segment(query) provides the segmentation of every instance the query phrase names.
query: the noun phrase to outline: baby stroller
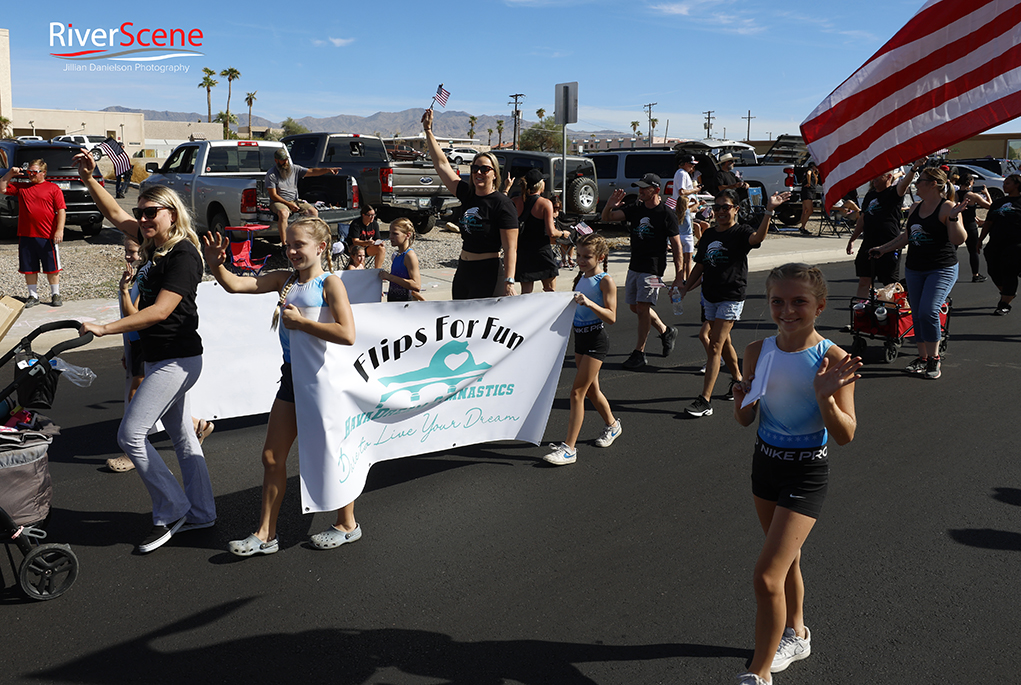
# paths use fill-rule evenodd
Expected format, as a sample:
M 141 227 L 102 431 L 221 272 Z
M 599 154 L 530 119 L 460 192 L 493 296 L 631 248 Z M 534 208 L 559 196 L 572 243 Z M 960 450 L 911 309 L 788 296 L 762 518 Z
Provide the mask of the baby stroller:
M 80 322 L 67 320 L 45 324 L 34 330 L 0 360 L 0 368 L 16 358 L 27 363 L 24 368 L 16 368 L 13 382 L 0 392 L 0 424 L 8 426 L 0 434 L 0 536 L 7 549 L 7 555 L 21 588 L 29 598 L 37 600 L 55 599 L 67 591 L 77 579 L 79 565 L 77 558 L 68 545 L 42 542 L 47 536 L 45 528 L 49 518 L 52 485 L 49 472 L 47 450 L 58 430 L 48 418 L 24 408 L 50 408 L 60 373 L 49 362 L 62 352 L 88 344 L 94 338 L 91 333 L 58 344 L 45 354 L 37 354 L 31 350 L 31 342 L 42 333 L 62 329 L 80 329 Z M 15 563 L 11 547 L 17 547 L 23 557 L 20 565 Z M 0 573 L 0 588 L 7 584 Z

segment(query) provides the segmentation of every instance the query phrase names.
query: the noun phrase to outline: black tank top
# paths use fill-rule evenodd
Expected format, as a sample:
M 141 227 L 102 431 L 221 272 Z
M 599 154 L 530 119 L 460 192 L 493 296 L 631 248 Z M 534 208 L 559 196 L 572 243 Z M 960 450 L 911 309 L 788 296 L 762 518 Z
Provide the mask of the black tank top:
M 545 231 L 545 223 L 543 219 L 533 216 L 532 211 L 539 195 L 528 196 L 524 204 L 523 211 L 519 217 L 521 221 L 518 239 L 518 251 L 533 251 L 549 244 L 549 238 Z
M 945 201 L 944 199 L 930 215 L 924 218 L 920 216 L 920 202 L 914 209 L 908 218 L 907 227 L 909 238 L 909 247 L 906 260 L 906 267 L 916 271 L 927 271 L 957 265 L 956 247 L 949 239 L 946 225 L 938 218 Z

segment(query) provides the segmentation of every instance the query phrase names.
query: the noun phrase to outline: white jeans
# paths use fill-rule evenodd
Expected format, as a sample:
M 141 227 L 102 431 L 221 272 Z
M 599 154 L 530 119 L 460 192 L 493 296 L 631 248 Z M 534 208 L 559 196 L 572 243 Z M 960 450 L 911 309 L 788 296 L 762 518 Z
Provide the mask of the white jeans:
M 216 519 L 215 503 L 205 459 L 193 426 L 187 393 L 199 377 L 202 366 L 202 356 L 193 356 L 145 364 L 145 377 L 126 410 L 118 432 L 118 443 L 134 464 L 153 501 L 153 520 L 155 525 L 168 525 L 185 516 L 190 523 L 205 523 Z M 184 484 L 183 489 L 146 436 L 160 418 L 172 441 L 181 470 Z

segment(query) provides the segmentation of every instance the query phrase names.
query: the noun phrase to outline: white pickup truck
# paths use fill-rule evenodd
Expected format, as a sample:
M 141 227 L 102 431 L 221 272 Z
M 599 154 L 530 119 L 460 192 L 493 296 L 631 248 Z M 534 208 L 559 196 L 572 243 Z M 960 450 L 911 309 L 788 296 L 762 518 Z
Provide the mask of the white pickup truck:
M 148 163 L 145 168 L 151 175 L 139 185 L 142 190 L 153 185 L 163 185 L 175 190 L 192 213 L 196 232 L 203 233 L 210 230 L 221 232 L 227 227 L 251 224 L 266 224 L 269 228 L 257 234 L 267 237 L 278 236 L 275 217 L 269 210 L 269 199 L 264 190 L 264 178 L 267 170 L 274 168 L 274 152 L 283 147 L 282 143 L 269 141 L 225 140 L 186 142 L 176 147 L 164 164 Z M 352 177 L 344 177 L 347 182 L 334 182 L 330 187 L 329 196 L 320 196 L 322 191 L 305 186 L 306 178 L 299 182 L 299 197 L 317 206 L 320 217 L 333 226 L 349 223 L 358 216 L 358 185 Z

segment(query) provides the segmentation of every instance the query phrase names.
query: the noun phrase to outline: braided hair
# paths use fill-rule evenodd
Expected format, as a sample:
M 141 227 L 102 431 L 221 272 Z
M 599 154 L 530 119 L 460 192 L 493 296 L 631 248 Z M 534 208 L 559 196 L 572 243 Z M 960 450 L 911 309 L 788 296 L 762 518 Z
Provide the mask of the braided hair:
M 289 225 L 288 230 L 304 229 L 311 238 L 317 243 L 325 242 L 326 246 L 324 253 L 328 272 L 333 272 L 334 270 L 331 254 L 332 238 L 330 227 L 325 221 L 317 217 L 305 217 Z M 298 280 L 299 272 L 294 269 L 281 288 L 279 298 L 274 310 L 271 325 L 271 330 L 276 330 L 279 322 L 280 313 L 285 305 L 288 292 Z
M 597 259 L 602 259 L 603 272 L 608 272 L 608 259 L 609 247 L 605 239 L 601 236 L 595 233 L 591 233 L 578 239 L 576 246 L 580 252 L 581 247 L 589 247 L 593 252 Z M 572 291 L 577 286 L 583 276 L 583 273 L 580 268 L 573 282 Z

